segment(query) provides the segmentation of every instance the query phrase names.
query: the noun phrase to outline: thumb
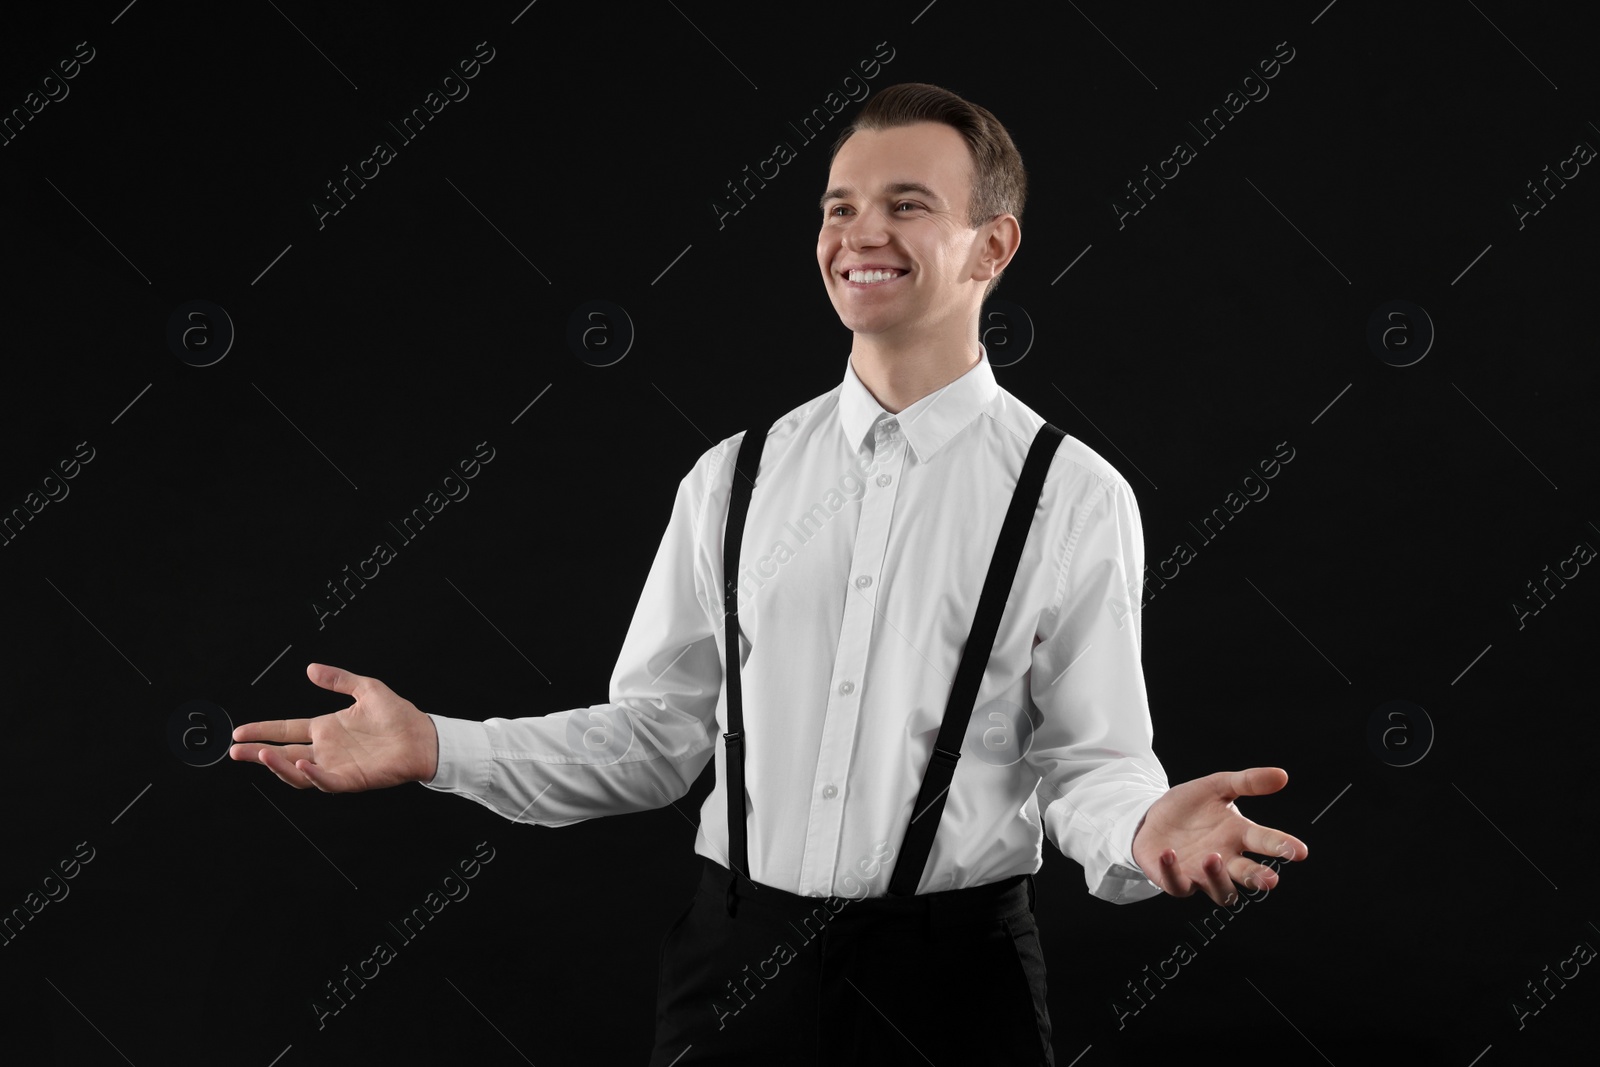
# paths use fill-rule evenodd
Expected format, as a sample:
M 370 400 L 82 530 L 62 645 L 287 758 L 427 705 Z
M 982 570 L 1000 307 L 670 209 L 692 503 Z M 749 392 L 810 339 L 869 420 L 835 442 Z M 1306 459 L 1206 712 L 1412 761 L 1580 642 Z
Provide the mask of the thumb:
M 312 683 L 322 688 L 352 696 L 356 695 L 356 691 L 367 679 L 351 672 L 325 664 L 312 663 L 307 666 L 307 676 Z
M 1278 767 L 1257 767 L 1229 773 L 1224 792 L 1230 797 L 1264 795 L 1279 791 L 1287 784 L 1288 778 L 1287 772 Z

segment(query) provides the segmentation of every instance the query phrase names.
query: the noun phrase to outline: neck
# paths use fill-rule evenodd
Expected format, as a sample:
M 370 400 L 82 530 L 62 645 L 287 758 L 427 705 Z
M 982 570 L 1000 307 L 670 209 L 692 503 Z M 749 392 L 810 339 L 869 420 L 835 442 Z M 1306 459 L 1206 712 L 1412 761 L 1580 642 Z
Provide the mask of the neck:
M 979 362 L 979 346 L 975 320 L 970 331 L 938 341 L 911 344 L 895 343 L 876 337 L 856 334 L 850 360 L 856 375 L 881 407 L 891 413 L 897 413 L 962 376 Z

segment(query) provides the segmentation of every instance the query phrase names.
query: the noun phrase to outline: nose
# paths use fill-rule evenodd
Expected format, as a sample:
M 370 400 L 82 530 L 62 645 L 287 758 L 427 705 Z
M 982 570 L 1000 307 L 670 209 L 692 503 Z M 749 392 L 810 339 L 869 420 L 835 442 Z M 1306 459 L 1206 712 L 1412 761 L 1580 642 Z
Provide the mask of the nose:
M 854 252 L 864 248 L 875 247 L 886 242 L 886 222 L 875 208 L 855 216 L 849 222 L 843 239 L 847 248 Z

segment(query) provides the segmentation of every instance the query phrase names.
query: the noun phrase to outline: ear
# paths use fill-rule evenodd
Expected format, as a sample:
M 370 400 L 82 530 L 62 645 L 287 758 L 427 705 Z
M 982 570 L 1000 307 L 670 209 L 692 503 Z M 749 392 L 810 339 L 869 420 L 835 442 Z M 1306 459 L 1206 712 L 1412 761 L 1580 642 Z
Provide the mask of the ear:
M 1020 224 L 1014 215 L 1007 213 L 993 218 L 979 228 L 978 258 L 973 276 L 975 280 L 987 282 L 1006 268 L 1020 247 Z

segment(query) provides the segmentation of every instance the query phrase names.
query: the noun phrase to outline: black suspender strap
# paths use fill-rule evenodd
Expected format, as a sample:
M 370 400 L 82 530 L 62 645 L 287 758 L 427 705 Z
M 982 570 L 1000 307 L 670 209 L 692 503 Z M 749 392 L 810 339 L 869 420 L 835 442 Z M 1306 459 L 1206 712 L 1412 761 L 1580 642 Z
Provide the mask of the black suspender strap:
M 914 895 L 927 863 L 960 751 L 1034 515 L 1040 501 L 1045 478 L 1064 431 L 1046 422 L 1039 428 L 1028 452 L 996 545 L 934 747 L 891 877 L 889 895 Z
M 723 559 L 725 616 L 725 674 L 727 690 L 727 731 L 724 735 L 724 747 L 729 828 L 730 868 L 749 879 L 741 690 L 741 649 L 737 616 L 738 559 L 747 512 L 769 426 L 759 426 L 747 430 L 738 450 L 725 530 Z

